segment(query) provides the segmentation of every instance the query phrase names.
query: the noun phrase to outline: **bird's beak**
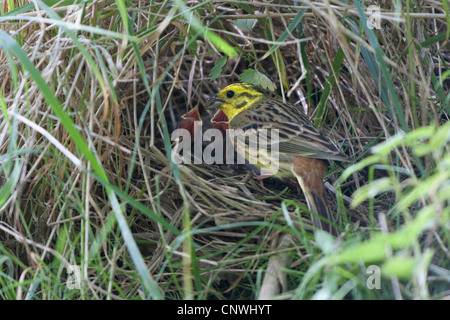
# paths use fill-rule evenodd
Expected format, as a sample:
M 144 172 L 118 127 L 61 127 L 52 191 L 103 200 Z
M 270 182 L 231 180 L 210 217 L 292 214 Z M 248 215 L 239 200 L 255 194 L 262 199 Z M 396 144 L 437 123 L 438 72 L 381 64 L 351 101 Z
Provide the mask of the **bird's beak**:
M 219 107 L 222 103 L 224 101 L 220 100 L 216 95 L 207 100 L 208 105 L 208 109 L 215 109 Z

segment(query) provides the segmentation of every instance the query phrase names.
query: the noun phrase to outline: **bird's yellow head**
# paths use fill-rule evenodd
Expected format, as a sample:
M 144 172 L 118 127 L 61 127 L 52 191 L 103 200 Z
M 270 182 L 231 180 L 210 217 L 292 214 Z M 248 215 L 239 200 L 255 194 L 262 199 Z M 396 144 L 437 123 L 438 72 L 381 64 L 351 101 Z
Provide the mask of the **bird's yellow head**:
M 238 114 L 244 110 L 250 107 L 264 97 L 264 93 L 257 89 L 254 85 L 243 83 L 236 83 L 228 86 L 223 89 L 215 96 L 207 101 L 212 105 L 208 108 L 214 109 L 218 109 L 223 111 L 230 121 Z

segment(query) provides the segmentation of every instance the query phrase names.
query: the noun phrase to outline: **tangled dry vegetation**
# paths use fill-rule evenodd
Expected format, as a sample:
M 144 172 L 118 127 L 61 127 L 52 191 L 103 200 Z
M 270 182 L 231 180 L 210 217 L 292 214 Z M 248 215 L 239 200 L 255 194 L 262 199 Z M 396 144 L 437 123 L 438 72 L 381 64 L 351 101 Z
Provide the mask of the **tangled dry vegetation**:
M 1 125 L 0 146 L 11 161 L 3 170 L 2 185 L 6 186 L 9 174 L 19 177 L 2 201 L 0 229 L 1 255 L 8 256 L 12 264 L 5 273 L 28 289 L 10 290 L 17 299 L 36 294 L 42 298 L 57 298 L 57 285 L 64 285 L 66 264 L 83 265 L 84 297 L 130 298 L 140 294 L 140 281 L 113 212 L 105 186 L 111 186 L 120 196 L 123 213 L 148 269 L 166 298 L 186 297 L 186 277 L 201 277 L 201 284 L 194 283 L 194 291 L 206 298 L 254 298 L 255 280 L 270 256 L 276 253 L 273 242 L 277 235 L 290 229 L 290 218 L 300 230 L 311 230 L 310 215 L 291 202 L 306 206 L 303 197 L 292 184 L 269 178 L 262 186 L 245 166 L 217 165 L 188 165 L 180 168 L 180 178 L 174 172 L 167 153 L 170 132 L 176 128 L 182 114 L 198 104 L 205 127 L 212 115 L 206 108 L 206 100 L 230 83 L 239 81 L 239 75 L 250 67 L 270 76 L 280 96 L 293 89 L 287 100 L 296 104 L 356 162 L 370 154 L 371 147 L 402 130 L 403 123 L 411 130 L 430 124 L 438 125 L 448 120 L 448 111 L 436 103 L 437 91 L 432 78 L 442 75 L 450 63 L 447 37 L 421 48 L 419 44 L 447 30 L 442 2 L 432 1 L 414 11 L 420 14 L 409 19 L 410 34 L 404 20 L 396 21 L 391 15 L 382 19 L 381 30 L 374 30 L 379 42 L 403 111 L 403 117 L 387 108 L 373 72 L 376 50 L 358 26 L 359 16 L 356 6 L 339 3 L 297 1 L 296 6 L 282 1 L 268 3 L 246 2 L 185 2 L 190 7 L 198 6 L 195 15 L 236 49 L 240 57 L 228 60 L 212 82 L 209 75 L 222 53 L 196 32 L 174 8 L 176 1 L 127 3 L 129 24 L 134 36 L 125 38 L 126 29 L 116 2 L 94 0 L 81 5 L 55 5 L 53 9 L 30 7 L 13 15 L 17 18 L 0 20 L 0 29 L 17 41 L 100 161 L 110 183 L 101 180 L 69 134 L 24 63 L 4 49 L 0 51 L 0 81 L 4 106 Z M 385 213 L 397 200 L 393 194 L 382 194 L 369 209 L 367 201 L 353 210 L 346 201 L 338 203 L 331 187 L 329 200 L 342 214 L 338 223 L 347 233 L 358 232 L 366 239 L 369 230 L 382 230 L 377 215 L 372 225 L 368 212 Z M 309 244 L 294 241 L 289 244 L 292 260 L 289 267 L 301 273 L 308 269 L 312 252 Z M 192 270 L 187 272 L 182 266 L 187 254 L 184 246 L 186 239 L 166 228 L 154 216 L 161 217 L 179 231 L 190 229 L 196 257 Z M 355 173 L 340 186 L 345 198 L 369 182 L 368 169 Z M 304 10 L 301 22 L 270 56 L 260 59 L 286 30 L 298 12 Z M 412 172 L 418 172 L 415 160 L 408 150 L 400 148 L 392 160 Z M 344 169 L 337 164 L 331 164 L 328 180 L 332 185 Z M 238 18 L 255 25 L 250 31 L 235 23 Z M 401 218 L 388 220 L 388 229 L 395 230 Z M 286 289 L 293 289 L 298 284 L 293 274 Z M 35 293 L 31 285 L 38 278 L 42 289 Z M 437 251 L 449 255 L 445 245 L 436 243 Z M 329 93 L 323 109 L 318 108 L 327 89 Z M 143 213 L 135 203 L 143 205 L 154 215 Z M 7 2 L 1 2 L 3 13 L 11 12 Z M 383 170 L 376 170 L 372 179 L 386 175 Z M 68 291 L 65 297 L 78 297 L 77 291 Z M 388 4 L 382 10 L 394 11 Z M 145 68 L 144 80 L 139 63 Z M 448 91 L 448 80 L 441 85 Z

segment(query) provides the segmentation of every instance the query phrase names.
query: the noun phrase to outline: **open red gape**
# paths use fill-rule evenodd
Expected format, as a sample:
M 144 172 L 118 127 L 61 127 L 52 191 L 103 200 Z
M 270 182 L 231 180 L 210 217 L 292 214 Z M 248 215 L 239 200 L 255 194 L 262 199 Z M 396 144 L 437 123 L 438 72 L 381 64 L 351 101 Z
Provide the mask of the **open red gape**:
M 213 118 L 211 120 L 212 123 L 228 123 L 228 118 L 222 110 L 218 110 L 220 111 L 217 111 Z
M 182 119 L 187 120 L 197 121 L 201 120 L 200 115 L 198 108 L 198 106 L 196 106 L 187 113 L 183 115 L 182 114 Z

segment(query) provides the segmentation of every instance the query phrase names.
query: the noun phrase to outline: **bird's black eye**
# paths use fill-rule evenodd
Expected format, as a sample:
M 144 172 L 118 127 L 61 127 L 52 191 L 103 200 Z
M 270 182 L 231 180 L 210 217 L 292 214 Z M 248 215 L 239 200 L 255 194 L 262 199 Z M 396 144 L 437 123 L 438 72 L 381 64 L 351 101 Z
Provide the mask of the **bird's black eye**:
M 235 92 L 231 90 L 227 91 L 226 95 L 228 98 L 232 98 L 235 94 Z

